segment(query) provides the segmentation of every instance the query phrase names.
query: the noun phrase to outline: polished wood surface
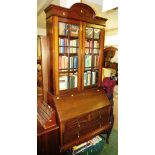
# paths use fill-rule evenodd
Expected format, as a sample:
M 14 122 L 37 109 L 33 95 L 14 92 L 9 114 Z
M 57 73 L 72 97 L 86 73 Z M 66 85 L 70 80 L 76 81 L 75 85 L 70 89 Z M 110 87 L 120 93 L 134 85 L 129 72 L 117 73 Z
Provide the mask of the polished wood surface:
M 99 127 L 96 131 L 95 129 L 94 131 L 89 133 L 84 136 L 80 137 L 82 138 L 77 138 L 77 139 L 69 143 L 65 144 L 61 147 L 60 148 L 60 152 L 64 152 L 63 151 L 68 149 L 76 145 L 78 145 L 89 140 L 102 133 L 103 133 L 104 130 L 106 134 L 106 129 L 107 131 L 110 127 L 111 129 L 111 125 L 106 125 L 108 126 L 104 126 L 100 128 Z
M 58 116 L 58 122 L 60 129 L 60 147 L 61 151 L 64 151 L 72 147 L 88 140 L 92 138 L 96 135 L 102 133 L 106 133 L 108 134 L 110 130 L 111 132 L 113 122 L 112 122 L 110 118 L 112 114 L 111 112 L 112 106 L 109 101 L 107 97 L 102 89 L 90 89 L 84 91 L 80 93 L 63 95 L 59 96 L 53 96 L 49 94 L 53 100 Z
M 54 72 L 53 73 L 53 77 L 54 82 L 53 84 L 54 88 L 55 92 L 54 90 L 54 95 L 59 95 L 59 86 L 58 79 L 59 81 L 58 70 L 58 25 L 57 27 L 58 23 L 58 18 L 59 17 L 55 16 L 53 18 L 53 39 L 52 43 L 53 55 L 53 60 L 52 60 Z
M 50 106 L 56 110 L 57 114 L 57 124 L 59 127 L 59 133 L 58 146 L 62 152 L 74 146 L 84 142 L 88 140 L 101 133 L 106 133 L 109 135 L 113 125 L 111 117 L 112 106 L 109 101 L 107 97 L 101 88 L 102 63 L 103 59 L 103 54 L 105 31 L 105 23 L 107 19 L 96 16 L 95 11 L 89 6 L 85 4 L 81 3 L 77 3 L 72 5 L 69 9 L 54 5 L 51 5 L 45 9 L 46 16 L 47 30 L 49 53 L 48 58 L 48 68 L 49 74 L 48 78 L 49 82 L 48 88 L 49 92 L 47 94 L 47 102 Z M 59 72 L 58 61 L 59 55 L 63 55 L 59 51 L 59 21 L 68 24 L 74 24 L 79 26 L 79 33 L 78 37 L 79 41 L 78 62 L 78 81 L 77 88 L 70 89 L 64 90 L 59 91 Z M 99 69 L 98 67 L 99 75 L 96 85 L 92 85 L 86 88 L 84 85 L 85 56 L 86 27 L 89 27 L 95 29 L 101 29 L 100 38 L 97 40 L 100 42 L 99 51 Z M 93 67 L 91 65 L 91 72 Z
M 42 71 L 43 75 L 42 73 L 43 77 L 43 95 L 44 101 L 47 101 L 47 97 L 48 87 L 48 71 L 47 62 L 48 54 L 47 56 L 48 52 L 47 41 L 47 37 L 45 36 L 41 36 L 42 51 Z
M 97 17 L 93 9 L 89 6 L 85 4 L 81 3 L 75 3 L 70 9 L 64 8 L 59 6 L 51 5 L 46 9 L 45 10 L 46 15 L 48 42 L 49 49 L 48 72 L 49 70 L 48 83 L 49 83 L 48 88 L 49 92 L 57 96 L 71 92 L 71 93 L 78 92 L 76 93 L 83 91 L 83 90 L 95 87 L 100 87 L 102 82 L 102 71 L 103 55 L 102 50 L 103 52 L 105 31 L 104 28 L 106 20 L 107 19 Z M 77 88 L 70 89 L 64 90 L 59 91 L 59 74 L 58 65 L 59 59 L 58 61 L 59 53 L 58 45 L 59 33 L 58 22 L 62 22 L 70 24 L 75 24 L 79 26 L 79 37 L 78 35 L 79 41 L 78 62 L 78 79 Z M 86 27 L 90 27 L 100 29 L 101 31 L 100 39 L 99 59 L 98 80 L 96 84 L 94 85 L 84 87 L 84 77 L 85 59 L 85 55 Z M 97 23 L 94 21 L 98 21 Z M 91 70 L 92 72 L 92 67 Z
M 99 66 L 99 75 L 98 86 L 101 87 L 102 85 L 102 68 L 103 58 L 104 56 L 102 50 L 103 52 L 104 46 L 104 40 L 105 36 L 104 38 L 105 34 L 105 30 L 103 29 L 102 28 L 100 39 L 100 48 L 99 59 L 100 57 Z
M 92 90 L 88 90 L 81 93 L 76 94 L 72 94 L 75 95 L 73 97 L 71 93 L 70 95 L 68 95 L 60 96 L 58 100 L 56 96 L 53 97 L 54 99 L 55 104 L 56 108 L 57 111 L 60 119 L 60 121 L 64 121 L 78 116 L 85 113 L 89 113 L 90 112 L 101 108 L 109 105 L 110 104 L 108 99 L 107 97 L 102 90 L 96 89 L 90 89 Z
M 83 3 L 76 3 L 72 5 L 71 8 L 68 9 L 66 8 L 54 5 L 51 4 L 50 6 L 45 9 L 46 17 L 47 18 L 52 17 L 50 16 L 58 15 L 56 16 L 66 18 L 70 19 L 74 19 L 82 21 L 91 23 L 105 26 L 105 22 L 108 20 L 106 18 L 102 18 L 97 16 L 96 15 L 95 11 L 89 6 Z

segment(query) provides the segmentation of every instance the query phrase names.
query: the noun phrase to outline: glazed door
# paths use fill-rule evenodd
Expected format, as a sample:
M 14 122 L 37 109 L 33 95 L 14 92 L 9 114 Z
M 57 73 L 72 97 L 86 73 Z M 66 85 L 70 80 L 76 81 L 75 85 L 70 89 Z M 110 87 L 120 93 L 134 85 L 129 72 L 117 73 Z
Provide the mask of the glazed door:
M 104 42 L 103 38 L 104 34 L 104 30 L 102 26 L 97 26 L 92 24 L 88 24 L 84 23 L 83 26 L 84 33 L 83 34 L 83 53 L 82 58 L 83 56 L 82 71 L 82 76 L 83 74 L 82 81 L 82 89 L 85 89 L 94 87 L 98 86 L 99 88 L 101 85 L 102 80 L 101 82 L 102 60 L 103 48 Z
M 80 51 L 82 44 L 81 45 L 82 40 L 82 36 L 81 31 L 82 26 L 81 22 L 71 20 L 67 20 L 59 19 L 58 26 L 58 78 L 59 76 L 58 85 L 59 85 L 58 88 L 60 93 L 64 93 L 70 91 L 80 91 L 81 85 L 81 60 L 81 49 Z

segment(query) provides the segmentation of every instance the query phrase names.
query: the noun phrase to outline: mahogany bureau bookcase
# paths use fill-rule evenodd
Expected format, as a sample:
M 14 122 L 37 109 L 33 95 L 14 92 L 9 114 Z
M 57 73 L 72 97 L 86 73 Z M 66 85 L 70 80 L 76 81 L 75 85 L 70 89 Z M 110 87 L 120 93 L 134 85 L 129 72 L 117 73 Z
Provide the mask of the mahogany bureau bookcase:
M 107 141 L 113 125 L 113 108 L 102 89 L 102 74 L 103 54 L 105 31 L 105 23 L 107 19 L 96 16 L 94 10 L 88 5 L 81 3 L 76 3 L 69 8 L 69 9 L 54 5 L 51 5 L 45 9 L 46 16 L 46 20 L 48 44 L 48 89 L 47 98 L 51 100 L 50 104 L 56 111 L 59 130 L 59 138 L 58 143 L 60 152 L 62 152 L 88 140 L 101 133 L 107 133 Z

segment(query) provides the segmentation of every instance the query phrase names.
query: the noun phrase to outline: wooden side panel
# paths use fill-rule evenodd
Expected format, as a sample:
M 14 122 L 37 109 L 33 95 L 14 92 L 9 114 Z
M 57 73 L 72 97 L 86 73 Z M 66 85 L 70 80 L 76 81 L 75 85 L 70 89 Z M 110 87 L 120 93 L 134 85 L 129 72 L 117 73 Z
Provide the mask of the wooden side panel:
M 59 129 L 60 128 L 56 127 L 55 128 L 51 130 L 46 132 L 47 131 L 43 131 L 40 135 L 37 136 L 37 155 L 57 155 L 61 154 L 59 152 Z
M 53 91 L 53 75 L 52 77 L 53 73 L 53 62 L 52 64 L 53 60 L 52 47 L 52 40 L 53 42 L 52 37 L 52 28 L 53 30 L 52 23 L 52 18 L 51 18 L 47 20 L 46 19 L 47 34 L 47 45 L 48 49 L 47 54 L 47 64 L 48 70 L 47 68 L 48 76 L 48 91 L 52 93 L 53 93 L 54 89 Z
M 47 58 L 48 51 L 47 44 L 47 37 L 46 36 L 42 36 L 41 38 L 42 50 L 42 68 L 43 82 L 43 95 L 44 101 L 47 101 L 47 97 L 48 87 L 48 73 L 47 60 L 48 56 Z
M 53 16 L 52 20 L 53 30 L 53 37 L 52 35 L 53 39 L 52 43 L 53 47 L 52 49 L 53 57 L 53 71 L 54 69 L 53 76 L 53 81 L 54 91 L 54 95 L 59 95 L 59 83 L 58 68 L 58 18 L 57 16 Z
M 82 66 L 81 73 L 82 74 L 81 78 L 82 90 L 84 90 L 84 69 L 85 55 L 85 38 L 86 32 L 85 31 L 86 27 L 86 23 L 83 23 L 82 30 L 83 30 L 82 35 L 82 46 L 81 51 L 82 49 L 81 54 L 82 59 L 81 66 Z
M 81 82 L 82 78 L 82 73 L 81 75 L 82 67 L 81 69 L 82 65 L 82 55 L 81 57 L 82 53 L 82 49 L 81 51 L 83 44 L 83 40 L 82 36 L 83 38 L 82 33 L 82 22 L 80 22 L 80 30 L 79 34 L 80 32 L 79 37 L 79 47 L 78 60 L 78 91 L 81 91 L 81 84 L 82 80 Z
M 98 87 L 101 87 L 102 85 L 102 68 L 103 60 L 103 56 L 104 42 L 105 32 L 104 28 L 101 32 L 100 37 L 100 48 L 99 61 L 99 74 Z

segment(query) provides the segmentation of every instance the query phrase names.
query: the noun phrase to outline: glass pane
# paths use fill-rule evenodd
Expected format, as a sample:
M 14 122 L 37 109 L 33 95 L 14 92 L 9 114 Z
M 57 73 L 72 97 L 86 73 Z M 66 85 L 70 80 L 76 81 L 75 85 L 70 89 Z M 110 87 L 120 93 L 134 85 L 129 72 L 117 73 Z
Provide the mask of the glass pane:
M 86 38 L 93 38 L 93 28 L 90 28 L 86 27 Z
M 63 23 L 59 22 L 59 90 L 62 90 L 76 88 L 77 86 L 77 77 L 78 67 L 78 63 L 79 39 L 79 25 Z
M 69 30 L 69 24 L 59 22 L 59 35 L 66 35 L 67 37 Z
M 100 29 L 94 29 L 94 39 L 99 39 L 100 35 Z
M 89 54 L 91 51 L 89 48 L 85 48 L 85 54 Z
M 99 49 L 94 49 L 94 54 L 99 54 Z
M 99 48 L 99 41 L 94 41 L 94 48 Z
M 63 90 L 68 89 L 68 76 L 64 74 L 65 75 L 60 75 L 59 78 L 59 90 Z
M 77 37 L 79 33 L 79 26 L 77 25 L 71 25 L 70 28 L 70 36 L 72 36 Z

